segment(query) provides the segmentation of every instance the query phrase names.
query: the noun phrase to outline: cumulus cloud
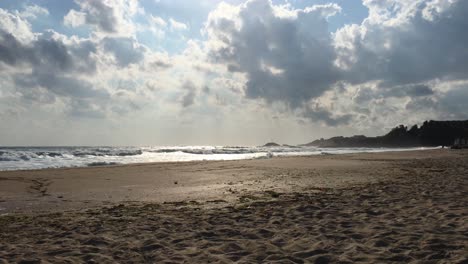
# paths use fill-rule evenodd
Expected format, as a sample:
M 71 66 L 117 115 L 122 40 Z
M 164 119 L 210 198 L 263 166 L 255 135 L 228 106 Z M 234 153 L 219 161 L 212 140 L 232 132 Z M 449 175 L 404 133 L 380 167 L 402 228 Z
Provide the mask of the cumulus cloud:
M 66 25 L 75 26 L 79 26 L 85 23 L 95 26 L 102 31 L 112 33 L 117 31 L 117 15 L 114 8 L 108 2 L 96 0 L 82 1 L 77 1 L 83 11 L 83 12 L 72 10 L 65 16 L 64 21 Z
M 467 60 L 468 56 L 464 43 L 468 43 L 468 38 L 464 32 L 467 25 L 465 15 L 468 10 L 468 1 L 398 1 L 390 3 L 369 0 L 364 2 L 370 10 L 370 17 L 360 25 L 351 25 L 338 30 L 335 37 L 335 46 L 338 52 L 337 63 L 342 69 L 349 69 L 347 79 L 356 82 L 360 82 L 372 80 L 383 80 L 385 85 L 396 85 L 418 83 L 438 78 L 452 79 L 467 78 L 468 66 Z M 431 16 L 426 15 L 429 11 Z
M 338 19 L 332 17 L 349 13 L 334 2 L 300 8 L 267 0 L 249 0 L 237 5 L 222 3 L 210 12 L 202 28 L 202 39 L 193 34 L 201 22 L 190 19 L 179 13 L 143 11 L 136 0 L 76 0 L 77 8 L 68 11 L 63 19 L 67 35 L 44 29 L 34 32 L 31 24 L 47 14 L 48 10 L 35 5 L 23 6 L 21 10 L 0 10 L 0 110 L 17 109 L 18 116 L 31 105 L 78 118 L 121 118 L 125 115 L 147 114 L 147 120 L 154 120 L 153 114 L 165 115 L 172 125 L 180 112 L 189 113 L 185 118 L 217 117 L 234 127 L 247 115 L 254 124 L 263 118 L 280 122 L 270 116 L 278 116 L 291 122 L 309 121 L 303 127 L 318 122 L 328 127 L 342 126 L 343 131 L 353 128 L 368 128 L 379 132 L 404 120 L 410 123 L 427 118 L 468 118 L 466 108 L 468 84 L 467 22 L 468 2 L 461 0 L 362 0 L 370 15 L 361 23 L 344 25 L 331 32 Z M 74 36 L 74 27 L 81 27 Z M 8 100 L 8 106 L 1 106 Z
M 36 19 L 41 16 L 47 16 L 49 15 L 49 11 L 45 8 L 37 5 L 32 4 L 34 5 L 29 5 L 25 6 L 23 11 L 19 13 L 21 17 L 25 18 L 26 19 Z
M 466 111 L 460 111 L 460 101 L 468 101 L 468 97 L 463 88 L 452 85 L 445 85 L 444 91 L 438 91 L 438 87 L 453 80 L 468 80 L 468 55 L 465 45 L 468 41 L 464 30 L 468 25 L 465 15 L 468 10 L 468 1 L 378 1 L 368 0 L 363 2 L 369 9 L 369 16 L 361 25 L 347 25 L 337 31 L 334 36 L 334 43 L 337 55 L 335 63 L 343 72 L 345 81 L 356 84 L 365 83 L 376 81 L 377 85 L 372 89 L 362 89 L 356 99 L 360 102 L 364 101 L 368 104 L 375 102 L 386 103 L 386 98 L 399 98 L 402 107 L 394 111 L 394 116 L 402 116 L 403 112 L 416 122 L 418 118 L 464 119 L 468 118 Z M 385 114 L 377 108 L 371 113 L 376 116 Z
M 161 28 L 163 28 L 167 26 L 167 22 L 163 19 L 161 17 L 155 16 L 154 16 L 150 14 L 149 20 L 151 24 Z
M 209 39 L 207 44 L 211 61 L 225 65 L 228 71 L 246 74 L 245 95 L 252 99 L 262 99 L 270 103 L 283 102 L 293 110 L 298 109 L 312 120 L 320 120 L 329 125 L 345 123 L 362 114 L 352 111 L 342 118 L 328 118 L 334 116 L 333 109 L 325 107 L 319 109 L 310 106 L 315 101 L 324 100 L 324 92 L 333 90 L 337 84 L 343 85 L 342 93 L 350 86 L 374 82 L 376 86 L 371 89 L 361 89 L 359 95 L 355 96 L 355 102 L 359 102 L 391 98 L 395 100 L 403 100 L 421 97 L 430 97 L 437 105 L 439 99 L 428 83 L 437 80 L 466 80 L 468 76 L 468 54 L 466 50 L 468 20 L 464 17 L 468 10 L 468 2 L 459 0 L 420 0 L 414 1 L 400 0 L 394 1 L 364 0 L 363 4 L 369 9 L 369 16 L 360 24 L 345 25 L 334 32 L 328 31 L 328 18 L 339 13 L 342 9 L 336 4 L 315 5 L 301 9 L 293 9 L 286 5 L 274 5 L 270 0 L 251 0 L 237 6 L 222 4 L 210 14 L 204 30 Z
M 32 41 L 35 37 L 31 29 L 30 23 L 25 19 L 21 17 L 18 13 L 14 14 L 0 8 L 0 30 L 1 30 L 12 35 L 21 42 L 24 43 Z
M 342 11 L 342 9 L 338 4 L 334 3 L 329 3 L 327 4 L 320 5 L 316 5 L 309 7 L 308 7 L 304 10 L 307 12 L 320 12 L 320 14 L 321 16 L 326 18 L 331 17 L 336 15 Z
M 328 18 L 340 12 L 341 8 L 336 4 L 316 5 L 301 9 L 293 9 L 288 6 L 273 5 L 271 1 L 265 0 L 252 0 L 238 6 L 223 4 L 210 14 L 204 30 L 209 38 L 209 57 L 213 62 L 224 64 L 228 71 L 243 73 L 247 77 L 244 94 L 250 99 L 261 99 L 271 104 L 278 102 L 284 103 L 292 110 L 299 109 L 303 116 L 314 121 L 319 121 L 331 126 L 348 123 L 352 117 L 335 115 L 328 109 L 324 107 L 317 108 L 310 105 L 312 99 L 318 98 L 342 78 L 342 71 L 333 65 L 336 56 L 332 40 L 332 36 L 328 30 Z
M 98 88 L 92 83 L 80 77 L 84 73 L 94 73 L 96 65 L 91 55 L 96 49 L 90 42 L 82 42 L 73 46 L 67 45 L 57 40 L 51 39 L 39 39 L 26 46 L 21 45 L 12 35 L 3 33 L 0 39 L 0 60 L 15 67 L 19 72 L 11 76 L 16 92 L 27 102 L 32 102 L 44 105 L 54 104 L 59 97 L 68 101 L 69 114 L 81 112 L 91 113 L 85 104 L 75 102 L 100 102 L 101 105 L 109 100 L 109 95 L 106 90 Z M 9 53 L 9 57 L 2 56 Z
M 172 30 L 187 30 L 188 28 L 188 26 L 187 25 L 172 18 L 170 18 L 169 21 L 170 26 Z
M 23 74 L 15 76 L 14 80 L 17 87 L 21 89 L 44 88 L 51 92 L 55 95 L 73 98 L 91 98 L 93 99 L 106 98 L 110 95 L 104 90 L 96 89 L 92 84 L 86 81 L 71 77 L 66 77 L 54 75 L 53 73 L 41 72 L 35 72 L 31 74 Z
M 152 32 L 155 36 L 159 38 L 163 38 L 168 27 L 168 22 L 167 22 L 162 18 L 158 16 L 154 16 L 150 14 L 147 19 L 147 25 L 140 25 L 138 26 L 138 30 L 142 32 L 147 31 L 148 31 Z
M 144 56 L 145 49 L 141 46 L 139 46 L 137 42 L 132 38 L 123 37 L 117 38 L 111 38 L 105 37 L 102 42 L 105 50 L 111 52 L 114 56 L 118 65 L 121 67 L 126 67 L 130 64 L 139 62 L 143 60 Z
M 302 112 L 302 116 L 310 120 L 318 120 L 322 122 L 328 126 L 335 126 L 348 124 L 351 120 L 352 116 L 350 114 L 338 115 L 331 113 L 330 111 L 325 108 L 317 106 L 312 106 L 314 107 L 306 107 L 304 111 Z
M 73 27 L 78 27 L 85 24 L 86 22 L 86 13 L 77 11 L 75 10 L 70 10 L 64 18 L 64 23 L 66 26 Z
M 426 85 L 412 85 L 414 86 L 410 86 L 407 90 L 407 95 L 411 97 L 429 96 L 430 95 L 434 94 L 434 92 L 431 88 Z
M 291 10 L 286 6 L 273 6 L 271 2 L 266 0 L 253 0 L 236 7 L 223 4 L 210 14 L 205 30 L 210 38 L 210 57 L 214 62 L 226 64 L 229 70 L 245 73 L 248 77 L 245 94 L 250 98 L 262 98 L 269 102 L 282 101 L 288 104 L 293 108 L 299 107 L 310 99 L 319 96 L 340 78 L 340 74 L 333 65 L 335 57 L 330 34 L 327 29 L 326 17 L 330 15 L 329 8 L 321 6 L 295 10 Z
M 68 38 L 50 30 L 40 34 L 33 34 L 29 24 L 18 16 L 0 9 L 0 13 L 4 15 L 6 28 L 0 26 L 0 63 L 9 66 L 9 73 L 0 74 L 0 78 L 5 82 L 4 91 L 8 91 L 9 86 L 15 87 L 15 95 L 19 95 L 24 101 L 47 105 L 56 103 L 58 97 L 71 102 L 78 100 L 91 100 L 96 101 L 105 100 L 110 96 L 106 90 L 98 88 L 83 77 L 93 75 L 97 68 L 96 58 L 97 46 L 93 41 L 73 38 Z M 27 39 L 18 35 L 17 27 L 32 36 Z
M 95 45 L 89 41 L 80 41 L 71 46 L 64 43 L 61 40 L 41 37 L 29 43 L 23 44 L 13 35 L 0 29 L 0 61 L 12 66 L 22 66 L 31 67 L 33 71 L 51 72 L 60 73 L 88 73 L 93 72 L 96 68 L 95 61 L 92 56 L 96 49 Z
M 138 0 L 74 0 L 79 6 L 81 10 L 70 10 L 64 18 L 64 24 L 72 27 L 76 27 L 84 25 L 88 25 L 92 27 L 96 33 L 103 34 L 112 34 L 125 35 L 127 36 L 133 34 L 135 30 L 135 26 L 131 18 L 140 10 L 138 4 Z

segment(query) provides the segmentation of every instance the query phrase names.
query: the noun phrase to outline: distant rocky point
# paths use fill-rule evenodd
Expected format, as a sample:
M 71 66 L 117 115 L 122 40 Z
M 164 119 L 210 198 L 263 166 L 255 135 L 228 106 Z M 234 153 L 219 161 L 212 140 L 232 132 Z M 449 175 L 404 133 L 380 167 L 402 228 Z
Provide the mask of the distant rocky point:
M 269 142 L 264 145 L 262 146 L 265 147 L 277 147 L 281 146 L 281 145 L 274 142 Z
M 363 135 L 358 135 L 350 137 L 334 137 L 327 139 L 320 139 L 303 145 L 305 146 L 326 147 L 408 147 L 431 146 L 451 146 L 462 140 L 468 140 L 468 120 L 462 121 L 432 121 L 425 121 L 421 127 L 415 125 L 408 129 L 404 124 L 394 128 L 388 133 L 386 135 L 374 137 L 367 137 Z

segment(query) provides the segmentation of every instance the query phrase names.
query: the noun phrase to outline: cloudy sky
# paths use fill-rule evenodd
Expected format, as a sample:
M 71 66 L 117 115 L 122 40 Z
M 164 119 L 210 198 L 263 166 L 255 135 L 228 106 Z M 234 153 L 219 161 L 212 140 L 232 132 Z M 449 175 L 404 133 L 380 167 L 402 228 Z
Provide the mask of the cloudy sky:
M 468 0 L 225 0 L 176 1 L 172 0 L 31 0 L 27 1 L 1 0 L 0 5 L 0 145 L 238 145 L 258 145 L 272 140 L 290 144 L 303 143 L 322 137 L 359 134 L 378 135 L 399 124 L 410 125 L 428 119 L 447 120 L 468 118 Z

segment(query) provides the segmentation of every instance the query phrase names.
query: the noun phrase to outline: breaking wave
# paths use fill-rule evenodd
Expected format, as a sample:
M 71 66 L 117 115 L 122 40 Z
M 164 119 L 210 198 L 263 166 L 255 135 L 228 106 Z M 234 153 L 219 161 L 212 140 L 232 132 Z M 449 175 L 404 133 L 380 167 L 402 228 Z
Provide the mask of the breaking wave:
M 393 149 L 377 148 L 320 148 L 300 146 L 251 147 L 241 146 L 177 146 L 173 147 L 0 147 L 0 170 L 12 170 L 73 167 L 102 166 L 120 164 L 155 162 L 172 162 L 206 160 L 225 160 L 248 159 L 266 159 L 278 156 L 319 155 L 342 154 L 364 152 L 375 152 L 422 149 L 422 148 Z

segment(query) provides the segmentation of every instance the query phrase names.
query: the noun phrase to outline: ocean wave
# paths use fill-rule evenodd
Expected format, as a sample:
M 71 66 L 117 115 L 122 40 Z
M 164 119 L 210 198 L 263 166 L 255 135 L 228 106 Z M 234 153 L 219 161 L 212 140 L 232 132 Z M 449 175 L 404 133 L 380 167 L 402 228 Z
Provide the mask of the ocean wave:
M 37 155 L 35 153 L 29 152 L 7 152 L 3 151 L 0 155 L 0 161 L 28 161 L 34 158 L 37 158 Z
M 155 162 L 172 162 L 206 160 L 261 159 L 266 159 L 278 156 L 319 155 L 341 154 L 365 152 L 400 151 L 425 148 L 399 149 L 371 148 L 334 148 L 296 147 L 292 148 L 288 146 L 266 147 L 242 147 L 232 146 L 228 147 L 214 146 L 202 146 L 172 147 L 167 147 L 6 147 L 0 148 L 0 170 L 40 169 L 45 168 L 101 166 L 120 164 Z
M 181 150 L 181 152 L 189 154 L 205 155 L 224 154 L 244 154 L 255 153 L 259 152 L 259 151 L 255 149 L 250 149 L 240 148 L 238 149 L 189 149 Z
M 155 150 L 148 150 L 148 152 L 155 153 L 170 153 L 179 152 L 182 150 L 178 149 L 159 149 Z
M 154 149 L 144 150 L 151 153 L 174 153 L 178 152 L 182 153 L 200 155 L 226 154 L 245 154 L 263 152 L 256 149 L 251 149 L 244 147 L 243 148 L 239 147 L 232 147 L 226 148 L 222 147 L 224 148 L 170 148 Z
M 133 150 L 109 149 L 90 149 L 92 150 L 84 149 L 80 149 L 72 152 L 72 155 L 77 157 L 90 156 L 102 157 L 103 156 L 121 156 L 119 157 L 127 156 L 131 156 L 142 155 L 143 151 L 140 149 Z
M 63 156 L 62 153 L 54 152 L 35 152 L 36 155 L 41 156 L 56 157 L 61 157 Z
M 270 152 L 269 151 L 266 155 L 257 157 L 254 159 L 269 159 L 274 157 L 274 154 Z
M 115 162 L 92 162 L 87 164 L 88 167 L 103 166 L 117 165 L 121 163 Z

